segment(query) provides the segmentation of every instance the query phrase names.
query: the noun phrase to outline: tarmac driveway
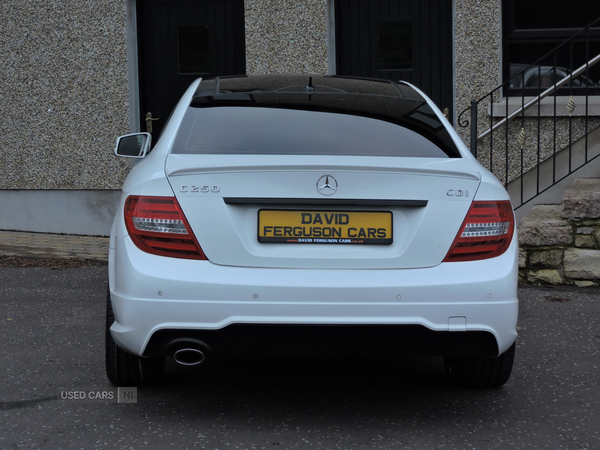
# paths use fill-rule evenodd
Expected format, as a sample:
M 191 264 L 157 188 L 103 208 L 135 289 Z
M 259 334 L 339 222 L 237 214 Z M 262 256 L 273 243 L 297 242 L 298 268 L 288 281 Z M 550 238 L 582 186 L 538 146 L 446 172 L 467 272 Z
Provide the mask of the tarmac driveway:
M 600 449 L 600 371 L 600 288 L 550 288 L 526 286 L 521 288 L 520 334 L 513 376 L 505 387 L 495 390 L 465 390 L 447 386 L 440 358 L 400 358 L 396 360 L 286 360 L 252 361 L 200 367 L 188 370 L 170 366 L 168 385 L 137 390 L 137 403 L 89 403 L 60 399 L 59 389 L 110 388 L 104 374 L 103 337 L 106 282 L 106 265 L 55 270 L 47 267 L 0 267 L 0 448 L 99 448 L 314 449 L 510 449 L 533 448 L 568 449 Z

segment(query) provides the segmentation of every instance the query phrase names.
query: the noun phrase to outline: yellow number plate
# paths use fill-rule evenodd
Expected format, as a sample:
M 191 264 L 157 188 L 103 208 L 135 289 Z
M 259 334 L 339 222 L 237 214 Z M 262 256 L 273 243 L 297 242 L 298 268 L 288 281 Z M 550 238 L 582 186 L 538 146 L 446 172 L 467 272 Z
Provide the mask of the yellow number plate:
M 294 243 L 317 244 L 389 244 L 393 243 L 392 234 L 392 212 L 361 212 L 351 211 L 347 212 L 333 211 L 294 211 L 272 210 L 258 210 L 258 241 L 265 243 Z

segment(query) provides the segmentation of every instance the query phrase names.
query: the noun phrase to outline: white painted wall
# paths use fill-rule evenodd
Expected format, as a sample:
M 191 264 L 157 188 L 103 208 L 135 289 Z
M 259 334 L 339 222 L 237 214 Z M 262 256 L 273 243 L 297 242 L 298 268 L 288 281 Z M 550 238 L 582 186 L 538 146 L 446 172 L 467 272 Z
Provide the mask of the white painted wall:
M 0 229 L 49 233 L 100 236 L 109 236 L 112 222 L 121 193 L 119 190 L 0 190 Z

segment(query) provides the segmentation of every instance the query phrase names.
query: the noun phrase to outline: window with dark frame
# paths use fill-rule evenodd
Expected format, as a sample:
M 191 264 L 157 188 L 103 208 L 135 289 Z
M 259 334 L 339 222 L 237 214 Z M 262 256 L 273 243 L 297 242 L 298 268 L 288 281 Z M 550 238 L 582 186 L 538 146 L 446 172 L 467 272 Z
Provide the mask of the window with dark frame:
M 503 4 L 504 33 L 503 42 L 503 80 L 507 80 L 525 69 L 522 74 L 512 79 L 509 86 L 508 95 L 532 94 L 550 87 L 600 53 L 600 26 L 592 28 L 570 44 L 568 43 L 555 53 L 546 57 L 530 68 L 528 67 L 600 16 L 600 2 L 596 0 L 577 0 L 576 5 L 572 3 L 567 6 L 563 0 L 505 0 Z M 600 94 L 600 64 L 596 64 L 564 87 L 557 91 L 557 95 L 569 95 L 572 87 L 574 94 Z
M 413 68 L 413 38 L 412 21 L 408 20 L 385 20 L 378 23 L 378 70 L 409 70 Z
M 187 26 L 177 28 L 178 36 L 178 70 L 180 74 L 205 74 L 210 73 L 209 44 L 209 26 Z

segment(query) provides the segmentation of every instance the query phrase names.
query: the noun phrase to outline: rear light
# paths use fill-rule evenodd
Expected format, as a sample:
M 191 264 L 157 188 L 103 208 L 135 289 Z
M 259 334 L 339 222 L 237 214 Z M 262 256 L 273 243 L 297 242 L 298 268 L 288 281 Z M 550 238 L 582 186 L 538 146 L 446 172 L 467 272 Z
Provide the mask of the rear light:
M 474 201 L 444 261 L 445 262 L 470 261 L 492 258 L 503 254 L 508 248 L 511 242 L 514 231 L 514 215 L 510 201 L 489 202 L 483 201 Z
M 194 235 L 176 199 L 171 197 L 151 197 L 131 196 L 126 199 L 124 211 L 126 227 L 130 237 L 138 248 L 145 252 L 158 255 L 179 258 L 207 260 Z

